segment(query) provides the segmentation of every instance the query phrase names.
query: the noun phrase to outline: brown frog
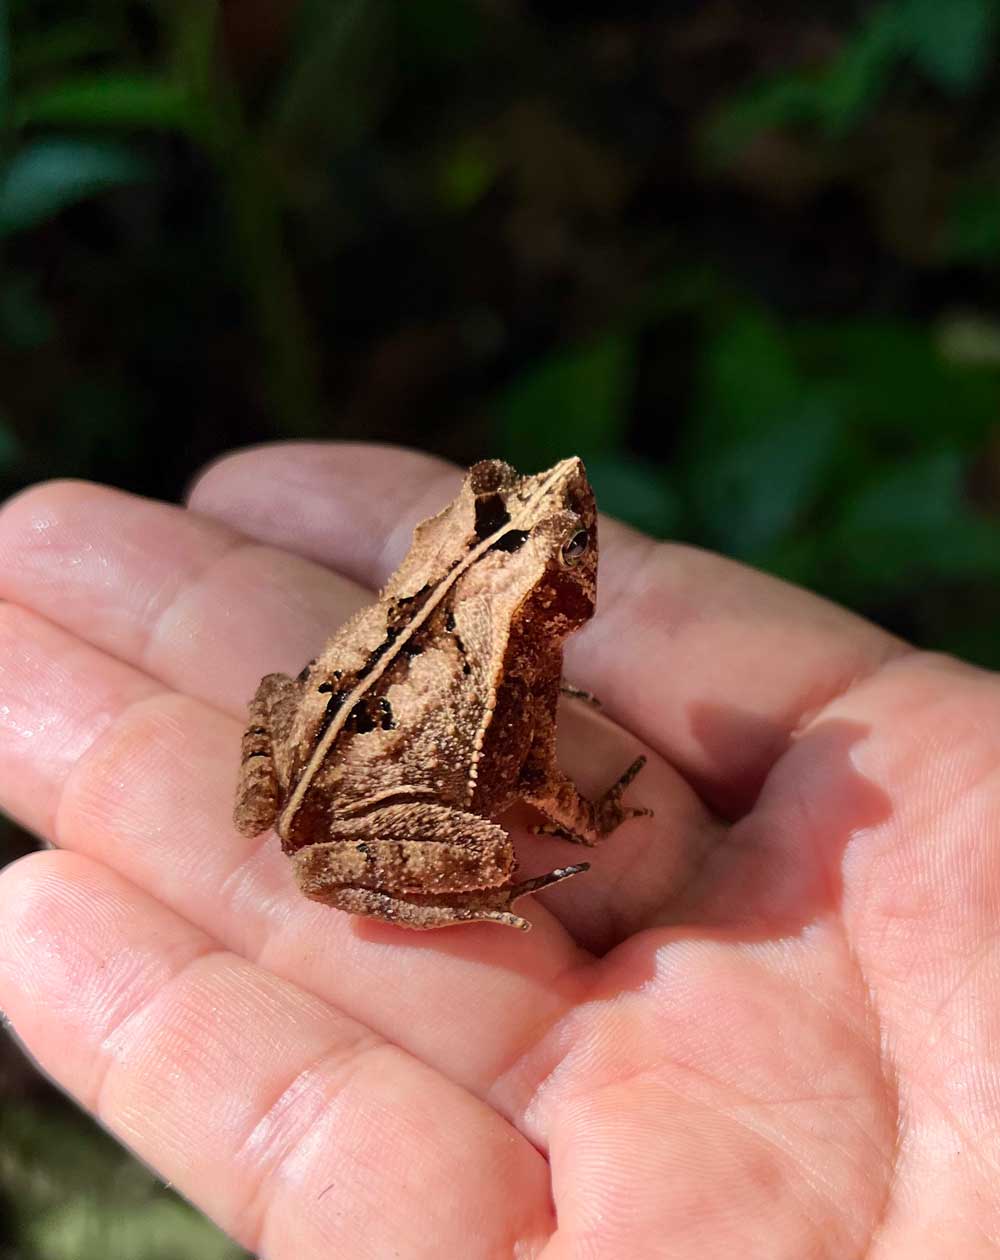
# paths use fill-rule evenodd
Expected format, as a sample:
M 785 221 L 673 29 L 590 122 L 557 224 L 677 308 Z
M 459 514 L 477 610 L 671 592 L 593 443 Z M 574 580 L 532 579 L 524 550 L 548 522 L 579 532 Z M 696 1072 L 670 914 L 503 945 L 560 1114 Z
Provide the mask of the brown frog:
M 472 466 L 455 501 L 416 528 L 410 551 L 377 600 L 346 623 L 296 679 L 277 673 L 263 678 L 249 709 L 235 811 L 236 826 L 248 836 L 275 826 L 304 895 L 347 911 L 418 929 L 487 920 L 526 930 L 531 925 L 509 909 L 516 899 L 587 869 L 584 863 L 563 867 L 538 878 L 512 883 L 517 863 L 510 836 L 490 818 L 522 799 L 550 820 L 545 830 L 591 846 L 626 819 L 649 811 L 624 806 L 622 794 L 645 762 L 640 756 L 596 802 L 584 798 L 556 762 L 556 713 L 562 682 L 562 644 L 595 610 L 598 518 L 582 461 L 572 457 L 537 475 L 522 476 L 506 463 L 491 459 Z

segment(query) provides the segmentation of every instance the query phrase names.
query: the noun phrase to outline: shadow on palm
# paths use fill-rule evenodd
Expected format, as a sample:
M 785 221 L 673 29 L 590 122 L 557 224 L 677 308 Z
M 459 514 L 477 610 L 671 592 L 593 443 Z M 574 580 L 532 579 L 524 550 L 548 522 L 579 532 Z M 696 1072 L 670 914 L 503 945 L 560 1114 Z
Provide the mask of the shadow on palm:
M 569 927 L 583 948 L 582 969 L 551 979 L 549 989 L 565 1002 L 611 999 L 627 989 L 641 988 L 655 971 L 657 949 L 665 943 L 709 941 L 737 946 L 797 936 L 816 920 L 839 916 L 845 851 L 853 835 L 888 822 L 893 809 L 887 794 L 855 769 L 851 751 L 871 733 L 866 723 L 822 718 L 795 739 L 784 738 L 776 726 L 735 709 L 703 705 L 692 710 L 691 724 L 710 756 L 738 760 L 739 749 L 770 746 L 779 749 L 775 763 L 755 781 L 749 773 L 726 796 L 747 806 L 727 821 L 674 832 L 662 819 L 681 790 L 674 770 L 655 760 L 634 799 L 669 801 L 656 817 L 628 822 L 593 852 L 591 871 L 539 899 Z M 529 976 L 536 972 L 532 954 L 506 930 L 485 925 L 414 934 L 373 920 L 355 919 L 353 929 L 360 938 L 405 950 L 469 959 Z M 602 781 L 594 761 L 616 765 L 635 745 L 626 733 L 598 716 L 574 714 L 569 724 L 575 737 L 582 723 L 589 736 L 581 777 L 589 790 Z M 523 868 L 529 875 L 565 858 L 566 843 L 529 833 L 534 816 L 527 809 L 515 809 L 504 819 L 515 834 Z M 579 749 L 569 748 L 567 762 L 579 761 Z

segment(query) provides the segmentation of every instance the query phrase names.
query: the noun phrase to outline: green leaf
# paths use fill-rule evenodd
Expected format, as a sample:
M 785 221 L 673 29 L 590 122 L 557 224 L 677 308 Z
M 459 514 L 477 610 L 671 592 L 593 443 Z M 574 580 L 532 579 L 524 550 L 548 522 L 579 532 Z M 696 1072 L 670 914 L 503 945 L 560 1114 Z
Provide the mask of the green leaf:
M 710 127 L 707 138 L 709 149 L 722 159 L 744 145 L 763 129 L 804 125 L 816 127 L 835 137 L 845 135 L 871 107 L 885 86 L 890 71 L 899 54 L 899 15 L 895 4 L 886 4 L 874 10 L 861 28 L 824 70 L 814 74 L 792 73 L 761 80 L 725 106 Z
M 79 1196 L 45 1211 L 28 1224 L 27 1234 L 36 1254 L 50 1260 L 78 1260 L 82 1257 L 99 1256 L 104 1260 L 174 1260 L 178 1256 L 196 1257 L 200 1260 L 236 1260 L 246 1254 L 212 1224 L 186 1204 L 173 1199 L 153 1198 L 134 1203 L 123 1203 Z
M 965 187 L 958 195 L 947 230 L 944 251 L 949 260 L 977 263 L 994 263 L 1000 256 L 1000 192 L 991 185 L 971 185 Z
M 852 424 L 864 435 L 873 452 L 891 451 L 904 456 L 946 448 L 970 448 L 990 430 L 1000 407 L 1000 375 L 994 367 L 971 367 L 946 360 L 930 329 L 918 324 L 868 319 L 813 326 L 799 330 L 793 336 L 805 370 L 835 382 L 849 395 Z
M 872 13 L 855 38 L 850 41 L 832 64 L 819 92 L 818 111 L 823 125 L 829 134 L 837 136 L 846 134 L 870 108 L 887 83 L 889 72 L 898 55 L 899 33 L 899 18 L 894 5 L 885 5 Z
M 420 5 L 404 4 L 397 7 L 400 45 L 406 49 L 406 72 L 412 74 L 415 68 L 434 73 L 452 70 L 455 66 L 467 72 L 470 61 L 483 43 L 482 27 L 487 19 L 486 10 L 468 0 L 421 0 Z
M 1000 578 L 1000 524 L 973 513 L 964 493 L 965 460 L 955 451 L 945 451 L 894 466 L 862 489 L 845 506 L 834 534 L 836 549 L 857 583 L 885 592 L 906 589 L 927 578 Z
M 962 487 L 963 462 L 955 452 L 947 451 L 929 457 L 908 461 L 901 467 L 890 466 L 878 480 L 861 490 L 846 506 L 841 521 L 842 528 L 874 534 L 901 529 L 927 531 L 946 529 L 957 513 L 964 511 Z
M 0 235 L 34 226 L 69 206 L 105 190 L 149 178 L 150 167 L 143 159 L 123 146 L 78 140 L 53 139 L 37 141 L 21 149 L 7 165 L 0 179 Z
M 158 77 L 109 72 L 72 78 L 21 96 L 16 106 L 16 119 L 21 124 L 51 124 L 96 126 L 129 129 L 185 130 L 194 127 L 198 121 L 194 108 L 182 89 L 170 81 Z
M 601 511 L 628 523 L 655 537 L 666 537 L 676 532 L 681 518 L 681 504 L 678 494 L 662 467 L 627 454 L 597 455 L 587 460 L 588 475 Z
M 958 93 L 968 92 L 980 83 L 991 62 L 997 15 L 996 0 L 904 0 L 901 12 L 901 31 L 916 63 L 925 74 L 945 90 Z
M 315 0 L 302 6 L 297 56 L 278 95 L 271 128 L 276 144 L 283 148 L 303 143 L 327 153 L 354 143 L 370 131 L 385 102 L 391 62 L 390 15 L 383 0 Z
M 788 409 L 799 396 L 801 387 L 785 331 L 762 311 L 749 309 L 729 321 L 709 343 L 701 366 L 700 403 L 702 422 L 697 428 L 700 444 L 712 449 L 739 437 L 749 437 L 786 418 Z
M 17 1255 L 45 1256 L 47 1260 L 77 1260 L 92 1256 L 107 1260 L 176 1260 L 179 1256 L 211 1260 L 236 1260 L 245 1253 L 189 1205 L 181 1201 L 86 1118 L 57 1107 L 21 1103 L 8 1096 L 2 1107 L 3 1150 L 0 1154 L 0 1198 L 11 1207 L 24 1247 Z
M 9 25 L 9 18 L 7 0 L 0 0 L 0 154 L 5 146 L 5 133 L 9 124 L 10 116 L 11 81 L 11 67 Z
M 547 358 L 512 383 L 498 403 L 502 446 L 508 458 L 519 467 L 545 467 L 573 453 L 586 457 L 611 450 L 622 443 L 635 372 L 635 348 L 630 339 L 616 335 L 579 349 Z
M 61 70 L 69 63 L 116 50 L 115 31 L 92 19 L 84 18 L 76 21 L 65 20 L 45 25 L 42 30 L 20 34 L 17 43 L 17 71 L 19 80 L 23 82 L 40 73 L 50 73 L 53 69 Z
M 19 274 L 9 270 L 0 283 L 0 338 L 15 349 L 32 349 L 42 345 L 51 338 L 55 330 L 55 322 L 51 313 L 39 295 L 39 277 L 34 274 Z M 4 448 L 0 440 L 0 454 Z
M 168 8 L 172 49 L 171 64 L 174 81 L 182 85 L 190 100 L 207 103 L 211 101 L 218 65 L 218 30 L 220 22 L 220 5 L 202 0 L 172 0 Z
M 692 496 L 711 539 L 730 554 L 762 561 L 767 550 L 776 546 L 795 531 L 822 494 L 827 476 L 838 455 L 843 418 L 836 396 L 819 391 L 799 402 L 792 417 L 760 433 L 746 435 L 742 440 L 707 455 L 692 473 Z
M 727 102 L 710 123 L 706 136 L 706 146 L 710 154 L 721 161 L 732 156 L 762 131 L 783 127 L 815 123 L 819 115 L 816 85 L 807 78 L 797 74 L 788 74 L 759 82 Z
M 487 191 L 495 178 L 497 166 L 495 158 L 486 144 L 473 137 L 458 142 L 446 155 L 441 165 L 438 182 L 441 203 L 448 210 L 458 212 L 466 211 L 477 203 Z

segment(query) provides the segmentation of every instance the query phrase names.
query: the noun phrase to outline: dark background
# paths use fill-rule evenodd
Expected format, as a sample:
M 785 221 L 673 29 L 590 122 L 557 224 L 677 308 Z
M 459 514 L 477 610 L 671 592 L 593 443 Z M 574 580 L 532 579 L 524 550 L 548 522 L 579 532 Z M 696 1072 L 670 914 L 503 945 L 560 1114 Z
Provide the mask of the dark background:
M 82 475 L 176 501 L 201 463 L 236 444 L 303 437 L 368 438 L 411 444 L 464 461 L 499 453 L 529 471 L 574 451 L 586 457 L 602 506 L 656 534 L 706 544 L 829 594 L 922 644 L 1000 666 L 1000 82 L 995 63 L 1000 0 L 893 0 L 800 6 L 732 0 L 661 4 L 495 0 L 180 0 L 0 1 L 0 498 L 41 477 Z M 0 1256 L 5 1260 L 210 1260 L 236 1252 L 48 1089 L 9 1042 L 0 1045 Z M 32 844 L 10 825 L 0 832 L 0 864 Z

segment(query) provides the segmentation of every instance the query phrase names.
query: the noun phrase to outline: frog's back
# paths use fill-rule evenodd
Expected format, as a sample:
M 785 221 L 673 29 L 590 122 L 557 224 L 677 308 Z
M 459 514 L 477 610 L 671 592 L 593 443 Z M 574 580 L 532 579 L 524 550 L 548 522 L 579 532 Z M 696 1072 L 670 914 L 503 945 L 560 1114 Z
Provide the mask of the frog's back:
M 471 470 L 458 497 L 444 511 L 417 527 L 410 552 L 375 603 L 356 614 L 334 637 L 301 679 L 302 691 L 290 757 L 284 769 L 285 803 L 279 828 L 287 840 L 301 827 L 311 834 L 332 814 L 354 816 L 385 802 L 427 798 L 469 809 L 476 795 L 483 747 L 489 733 L 491 750 L 507 744 L 509 756 L 492 755 L 490 772 L 499 779 L 493 799 L 501 800 L 516 778 L 517 759 L 530 732 L 529 705 L 518 706 L 523 685 L 511 667 L 511 630 L 524 621 L 523 610 L 545 588 L 546 578 L 572 512 L 548 501 L 555 470 L 573 482 L 579 461 L 567 461 L 548 473 L 523 479 L 500 461 L 487 461 Z

